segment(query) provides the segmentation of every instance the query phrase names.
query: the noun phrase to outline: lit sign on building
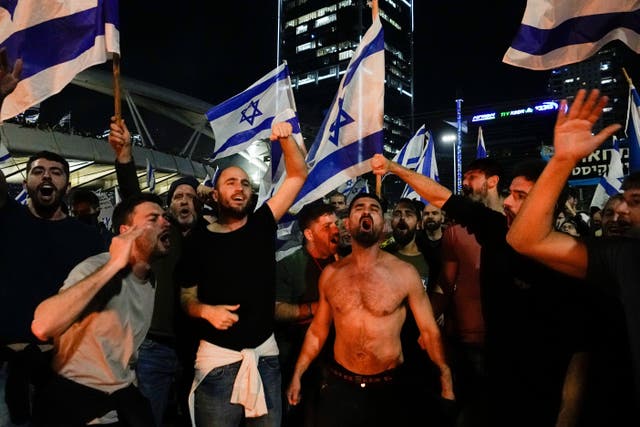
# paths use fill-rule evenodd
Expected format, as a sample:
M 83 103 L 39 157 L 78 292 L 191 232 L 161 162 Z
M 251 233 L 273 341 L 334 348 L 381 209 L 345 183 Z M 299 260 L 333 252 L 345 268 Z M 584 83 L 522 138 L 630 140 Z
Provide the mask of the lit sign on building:
M 500 112 L 493 112 L 474 115 L 471 120 L 473 122 L 478 122 L 492 120 L 496 119 L 498 117 L 503 118 L 524 115 L 546 112 L 546 111 L 557 110 L 559 106 L 557 102 L 553 101 L 546 101 L 540 104 L 512 110 Z

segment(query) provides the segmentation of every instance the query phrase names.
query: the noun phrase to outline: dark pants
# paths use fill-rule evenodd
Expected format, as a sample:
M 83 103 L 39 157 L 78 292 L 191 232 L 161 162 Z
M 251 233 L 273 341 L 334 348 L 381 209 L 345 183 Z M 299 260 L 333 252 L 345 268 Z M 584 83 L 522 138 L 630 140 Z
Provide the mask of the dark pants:
M 24 350 L 18 351 L 14 351 L 6 347 L 2 347 L 2 360 L 7 360 L 7 375 L 5 387 L 5 398 L 11 422 L 15 424 L 24 424 L 31 418 L 32 406 L 32 399 L 33 391 L 39 387 L 48 380 L 52 373 L 50 367 L 52 351 L 48 351 L 42 352 L 38 346 L 34 344 L 30 344 Z
M 56 374 L 35 396 L 34 409 L 34 425 L 41 427 L 66 426 L 71 427 L 86 425 L 89 421 L 103 416 L 112 410 L 117 410 L 119 426 L 134 427 L 153 427 L 155 423 L 149 402 L 133 384 L 129 386 L 110 394 L 79 384 Z
M 381 427 L 410 425 L 410 421 L 416 419 L 407 404 L 408 400 L 405 393 L 410 392 L 404 385 L 399 370 L 386 371 L 376 375 L 359 375 L 351 372 L 336 364 L 327 366 L 327 374 L 318 399 L 317 418 L 317 427 Z M 418 408 L 414 414 L 421 413 Z

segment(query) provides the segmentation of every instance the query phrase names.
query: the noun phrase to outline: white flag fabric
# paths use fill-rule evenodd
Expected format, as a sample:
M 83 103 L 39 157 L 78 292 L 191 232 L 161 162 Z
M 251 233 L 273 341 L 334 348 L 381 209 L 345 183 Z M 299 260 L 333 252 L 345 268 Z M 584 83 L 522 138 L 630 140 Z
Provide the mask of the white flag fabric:
M 11 155 L 8 150 L 5 144 L 1 141 L 0 142 L 0 164 L 1 164 L 8 161 L 11 157 Z
M 348 180 L 343 184 L 336 189 L 345 196 L 345 201 L 347 206 L 349 206 L 354 197 L 358 194 L 363 193 L 369 193 L 369 188 L 367 180 L 362 177 L 356 177 L 358 178 Z
M 606 174 L 601 177 L 593 196 L 590 206 L 596 206 L 602 209 L 610 196 L 622 193 L 621 187 L 624 174 L 621 154 L 620 152 L 617 138 L 613 135 L 613 148 L 609 151 L 610 155 L 610 162 Z
M 6 97 L 0 108 L 0 122 L 13 117 L 30 107 L 59 92 L 80 72 L 94 65 L 106 62 L 114 53 L 120 53 L 119 35 L 118 0 L 63 0 L 49 1 L 27 0 L 0 2 L 0 47 L 6 47 L 11 69 L 17 59 L 22 58 L 23 67 L 19 82 L 13 92 Z
M 295 104 L 291 87 L 287 63 L 283 63 L 242 92 L 212 108 L 205 114 L 212 128 L 215 138 L 215 147 L 211 159 L 218 159 L 238 153 L 246 149 L 257 139 L 268 138 L 271 134 L 272 123 L 276 116 L 288 109 L 295 111 Z
M 586 0 L 578 1 L 556 0 L 528 0 L 521 24 L 511 44 L 503 58 L 503 62 L 515 66 L 536 70 L 547 70 L 582 61 L 590 57 L 606 44 L 614 40 L 620 40 L 636 52 L 640 54 L 640 0 Z
M 260 184 L 256 208 L 257 209 L 277 191 L 286 177 L 286 172 L 284 158 L 279 140 L 271 141 L 271 160 L 268 168 L 264 175 Z M 273 121 L 278 122 L 286 121 L 291 124 L 293 131 L 292 136 L 296 142 L 301 151 L 306 155 L 306 151 L 297 114 L 293 109 L 289 108 L 276 115 Z M 291 99 L 293 99 L 293 94 L 291 93 Z
M 434 140 L 430 131 L 426 134 L 426 145 L 417 168 L 416 171 L 417 172 L 432 179 L 437 182 L 439 182 L 439 175 L 436 160 Z M 416 193 L 409 185 L 406 185 L 401 197 L 417 200 L 420 200 L 427 205 L 429 202 Z
M 341 81 L 333 102 L 324 120 L 322 127 L 310 149 L 306 159 L 309 170 L 307 179 L 290 210 L 296 213 L 307 203 L 317 200 L 346 181 L 371 171 L 370 160 L 375 153 L 382 153 L 383 139 L 384 69 L 384 36 L 380 18 L 376 15 L 371 26 L 366 32 L 354 54 Z
M 413 136 L 392 159 L 395 162 L 409 169 L 414 170 L 416 169 L 423 153 L 425 146 L 425 140 L 426 128 L 424 123 Z
M 151 193 L 155 191 L 156 178 L 155 180 L 155 170 L 149 159 L 146 159 L 146 182 L 148 189 Z
M 487 157 L 487 153 L 481 126 L 478 129 L 478 137 L 477 146 L 476 159 L 485 158 Z
M 633 84 L 629 82 L 628 112 L 625 132 L 627 136 L 629 151 L 629 173 L 637 172 L 640 171 L 640 97 L 636 89 Z

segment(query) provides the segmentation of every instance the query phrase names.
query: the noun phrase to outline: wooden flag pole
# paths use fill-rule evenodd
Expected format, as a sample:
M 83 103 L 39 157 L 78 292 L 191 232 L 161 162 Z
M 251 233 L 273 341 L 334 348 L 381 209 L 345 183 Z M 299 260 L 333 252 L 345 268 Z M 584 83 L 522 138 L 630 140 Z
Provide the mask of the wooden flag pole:
M 626 71 L 626 70 L 623 66 L 622 70 L 624 75 L 630 86 L 632 85 L 632 81 L 627 72 Z
M 121 118 L 121 100 L 120 77 L 120 55 L 117 53 L 113 53 L 113 57 L 112 61 L 113 65 L 113 78 L 114 100 L 114 116 L 118 122 Z
M 372 0 L 371 4 L 372 10 L 372 19 L 374 20 L 378 17 L 379 13 L 378 6 L 378 0 Z M 376 196 L 381 197 L 381 183 L 382 179 L 380 175 L 376 175 L 376 179 L 375 188 Z

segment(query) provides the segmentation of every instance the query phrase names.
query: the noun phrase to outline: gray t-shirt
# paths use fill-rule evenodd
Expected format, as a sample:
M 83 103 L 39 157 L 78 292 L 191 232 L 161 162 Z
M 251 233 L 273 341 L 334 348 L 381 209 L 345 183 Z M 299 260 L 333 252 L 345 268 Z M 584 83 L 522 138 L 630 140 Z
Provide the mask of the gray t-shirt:
M 155 289 L 149 280 L 141 281 L 130 272 L 126 275 L 117 274 L 100 290 L 81 315 L 55 342 L 55 351 L 53 367 L 58 374 L 76 382 L 109 393 L 124 388 L 135 382 L 135 372 L 132 367 L 139 347 L 143 341 L 150 325 L 153 309 Z M 94 272 L 109 260 L 110 253 L 102 253 L 86 259 L 72 270 L 62 286 L 61 291 L 71 287 Z

